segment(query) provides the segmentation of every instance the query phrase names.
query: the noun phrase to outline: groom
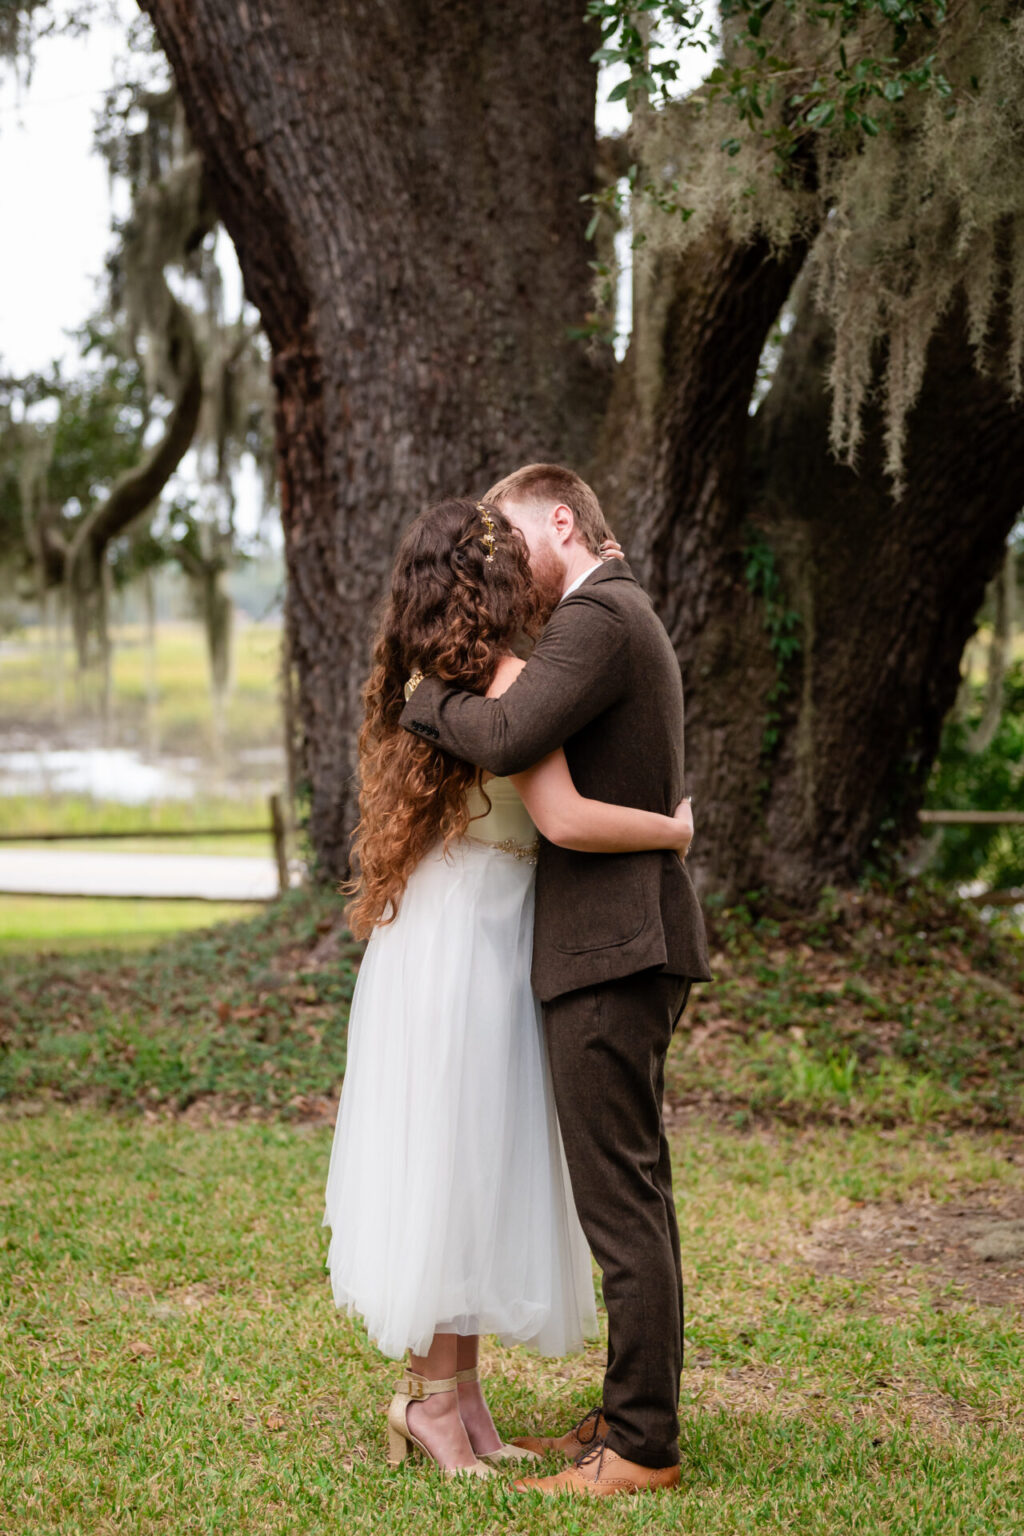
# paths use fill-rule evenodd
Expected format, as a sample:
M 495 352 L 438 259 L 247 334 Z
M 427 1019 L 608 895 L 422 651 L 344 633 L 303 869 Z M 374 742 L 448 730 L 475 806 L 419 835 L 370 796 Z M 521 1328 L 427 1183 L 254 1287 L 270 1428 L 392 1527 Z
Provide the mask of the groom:
M 679 1481 L 678 1402 L 683 1340 L 681 1261 L 662 1106 L 665 1054 L 694 980 L 710 980 L 703 916 L 688 873 L 676 854 L 662 852 L 598 855 L 565 850 L 542 840 L 538 859 L 532 982 L 543 1011 L 557 1109 L 578 1215 L 602 1273 L 610 1336 L 602 1405 L 559 1439 L 528 1438 L 520 1446 L 565 1454 L 573 1464 L 555 1477 L 521 1479 L 516 1487 L 600 1495 L 674 1486 Z M 524 770 L 561 745 L 582 795 L 672 814 L 683 793 L 683 696 L 678 660 L 650 601 L 625 564 L 597 556 L 608 530 L 595 494 L 573 471 L 554 465 L 534 464 L 505 477 L 487 496 L 524 535 L 536 584 L 555 609 L 522 673 L 500 698 L 486 699 L 426 677 L 405 707 L 400 723 L 452 754 L 502 776 Z

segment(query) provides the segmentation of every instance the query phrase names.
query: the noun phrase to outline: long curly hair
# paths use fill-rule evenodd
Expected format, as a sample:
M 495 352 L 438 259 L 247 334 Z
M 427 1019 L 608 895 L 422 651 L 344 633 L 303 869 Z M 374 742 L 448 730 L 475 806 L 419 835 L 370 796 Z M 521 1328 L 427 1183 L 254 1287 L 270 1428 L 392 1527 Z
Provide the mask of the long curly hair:
M 453 757 L 398 724 L 405 703 L 404 686 L 414 669 L 478 693 L 486 693 L 501 658 L 521 635 L 534 636 L 541 620 L 540 601 L 532 581 L 526 542 L 497 506 L 485 504 L 493 524 L 484 525 L 480 502 L 452 498 L 440 502 L 419 515 L 406 532 L 396 554 L 389 595 L 373 650 L 371 671 L 364 689 L 365 717 L 359 737 L 360 820 L 353 837 L 354 877 L 340 889 L 354 898 L 345 910 L 349 928 L 359 938 L 394 920 L 411 873 L 429 849 L 442 839 L 444 848 L 464 834 L 470 822 L 465 793 L 481 777 L 477 768 Z M 484 544 L 488 530 L 495 535 L 492 547 Z

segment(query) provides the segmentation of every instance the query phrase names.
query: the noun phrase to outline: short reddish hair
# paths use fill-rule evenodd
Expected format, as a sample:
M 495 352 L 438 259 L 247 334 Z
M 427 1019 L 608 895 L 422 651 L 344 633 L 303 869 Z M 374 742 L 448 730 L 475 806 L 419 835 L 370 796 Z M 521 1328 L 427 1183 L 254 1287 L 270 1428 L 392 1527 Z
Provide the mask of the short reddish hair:
M 572 511 L 580 539 L 595 555 L 599 554 L 602 542 L 612 536 L 597 498 L 591 487 L 574 471 L 556 464 L 534 463 L 525 466 L 504 477 L 487 492 L 484 500 L 500 507 L 507 501 L 513 499 L 544 503 L 563 503 Z

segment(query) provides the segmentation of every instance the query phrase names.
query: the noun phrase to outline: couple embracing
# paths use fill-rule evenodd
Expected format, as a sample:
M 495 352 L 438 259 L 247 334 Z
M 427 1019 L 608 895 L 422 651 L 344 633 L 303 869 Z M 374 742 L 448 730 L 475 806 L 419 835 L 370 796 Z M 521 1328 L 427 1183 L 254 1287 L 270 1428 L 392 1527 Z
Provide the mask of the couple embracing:
M 383 1353 L 409 1361 L 387 1413 L 391 1463 L 414 1446 L 449 1474 L 492 1475 L 498 1464 L 557 1457 L 569 1464 L 550 1476 L 520 1475 L 515 1488 L 602 1495 L 674 1486 L 679 1481 L 678 1399 L 684 1335 L 680 1253 L 662 1108 L 665 1054 L 694 980 L 710 980 L 702 914 L 684 861 L 694 829 L 683 782 L 683 698 L 679 667 L 667 634 L 610 536 L 594 492 L 573 472 L 555 465 L 530 465 L 501 481 L 479 502 L 451 498 L 420 514 L 402 539 L 373 659 L 360 744 L 361 799 L 349 924 L 369 939 L 351 1006 L 348 1064 L 328 1171 L 324 1224 L 332 1229 L 327 1261 L 336 1306 L 359 1316 Z M 601 1401 L 568 1433 L 501 1440 L 477 1374 L 481 1333 L 560 1356 L 597 1332 L 590 1252 L 602 1273 L 609 1351 Z

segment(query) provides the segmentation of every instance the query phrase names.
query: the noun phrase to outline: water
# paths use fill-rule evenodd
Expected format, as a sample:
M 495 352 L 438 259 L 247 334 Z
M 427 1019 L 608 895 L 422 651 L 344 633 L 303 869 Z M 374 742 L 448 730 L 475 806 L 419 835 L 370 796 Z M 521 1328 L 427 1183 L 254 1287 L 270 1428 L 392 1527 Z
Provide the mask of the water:
M 147 763 L 137 751 L 121 748 L 90 747 L 57 749 L 41 747 L 0 751 L 0 795 L 86 795 L 96 799 L 136 805 L 159 799 L 186 799 L 194 797 L 205 765 L 197 758 L 178 758 L 170 762 Z M 230 785 L 222 786 L 230 793 Z

